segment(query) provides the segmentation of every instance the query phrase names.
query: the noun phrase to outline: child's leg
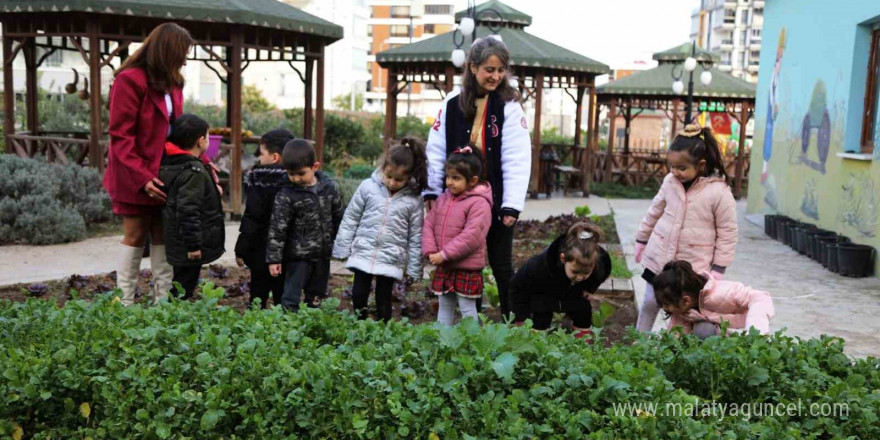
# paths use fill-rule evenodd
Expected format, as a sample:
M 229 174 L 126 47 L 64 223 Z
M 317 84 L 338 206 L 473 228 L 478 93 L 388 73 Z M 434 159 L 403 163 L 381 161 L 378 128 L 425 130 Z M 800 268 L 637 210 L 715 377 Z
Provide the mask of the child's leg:
M 267 264 L 261 263 L 255 263 L 250 269 L 251 274 L 250 287 L 250 304 L 252 305 L 257 299 L 261 300 L 261 308 L 267 308 L 268 292 L 272 283 L 280 280 L 282 284 L 282 292 L 283 290 L 283 279 L 281 276 L 277 277 L 272 277 L 269 272 Z
M 443 295 L 439 296 L 438 320 L 442 325 L 450 326 L 453 324 L 456 304 L 456 295 L 453 293 L 448 293 Z
M 479 322 L 478 312 L 476 306 L 477 302 L 477 298 L 470 298 L 459 296 L 457 296 L 459 308 L 463 319 L 470 317 Z
M 142 247 L 134 246 L 130 246 L 123 243 L 120 246 L 120 254 L 118 258 L 117 275 L 116 285 L 122 292 L 122 296 L 121 303 L 125 306 L 129 306 L 134 304 L 138 278 L 138 273 L 140 266 L 143 251 Z
M 179 297 L 179 294 L 175 288 L 171 288 L 171 294 L 181 299 L 188 299 L 192 298 L 194 291 L 197 286 L 201 268 L 201 265 L 187 266 L 181 266 L 173 266 L 173 282 L 178 282 L 184 290 L 184 294 L 182 298 Z
M 352 288 L 352 302 L 356 316 L 360 319 L 366 319 L 367 317 L 366 309 L 371 288 L 373 276 L 364 272 L 358 270 L 354 270 L 354 280 Z
M 531 318 L 533 322 L 533 329 L 538 330 L 545 330 L 549 329 L 552 322 L 553 316 L 553 312 L 534 312 Z
M 264 266 L 266 267 L 265 272 L 268 276 L 269 284 L 272 294 L 273 306 L 279 306 L 282 304 L 282 300 L 284 288 L 285 278 L 286 273 L 282 265 L 282 273 L 277 277 L 272 277 L 269 275 L 268 266 Z
M 327 295 L 327 291 L 329 283 L 330 267 L 330 260 L 327 259 L 310 262 L 310 269 L 305 286 L 305 299 L 308 307 L 315 308 L 319 306 L 321 302 Z
M 694 323 L 693 328 L 692 334 L 702 340 L 708 338 L 708 337 L 717 335 L 719 332 L 718 326 L 714 323 L 706 321 L 702 321 Z
M 646 289 L 644 300 L 639 311 L 636 329 L 641 332 L 650 332 L 652 329 L 660 308 L 656 301 L 652 284 L 648 282 Z
M 376 300 L 379 318 L 386 322 L 392 319 L 392 308 L 391 299 L 393 287 L 394 287 L 395 279 L 383 276 L 376 276 Z
M 298 311 L 300 306 L 300 302 L 304 284 L 309 273 L 310 265 L 309 261 L 295 261 L 285 264 L 285 281 L 281 304 L 284 309 L 288 311 Z

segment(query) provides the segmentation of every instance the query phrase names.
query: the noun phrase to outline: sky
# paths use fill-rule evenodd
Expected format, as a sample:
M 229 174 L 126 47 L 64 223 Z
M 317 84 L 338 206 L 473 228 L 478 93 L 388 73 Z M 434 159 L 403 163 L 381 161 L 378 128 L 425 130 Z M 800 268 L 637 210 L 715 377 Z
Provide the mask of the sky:
M 526 32 L 608 65 L 613 69 L 631 64 L 637 60 L 650 61 L 653 53 L 665 50 L 688 41 L 690 32 L 692 9 L 699 4 L 699 0 L 501 0 L 511 7 L 532 16 L 532 25 L 526 28 Z M 467 0 L 455 0 L 456 12 L 467 7 Z M 477 0 L 475 4 L 481 4 L 483 0 Z

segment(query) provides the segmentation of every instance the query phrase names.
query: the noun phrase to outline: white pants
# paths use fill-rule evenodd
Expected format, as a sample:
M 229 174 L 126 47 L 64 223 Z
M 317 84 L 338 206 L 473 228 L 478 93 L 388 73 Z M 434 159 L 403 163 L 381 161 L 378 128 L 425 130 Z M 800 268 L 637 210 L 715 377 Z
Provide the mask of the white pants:
M 640 332 L 646 333 L 651 331 L 660 309 L 655 297 L 654 289 L 651 283 L 648 283 L 646 287 L 645 297 L 639 311 L 636 329 Z
M 456 299 L 462 315 L 462 319 L 469 317 L 478 319 L 476 304 L 476 298 L 467 298 L 459 296 L 453 293 L 448 293 L 439 297 L 439 304 L 437 321 L 447 326 L 451 326 L 454 320 L 456 303 Z

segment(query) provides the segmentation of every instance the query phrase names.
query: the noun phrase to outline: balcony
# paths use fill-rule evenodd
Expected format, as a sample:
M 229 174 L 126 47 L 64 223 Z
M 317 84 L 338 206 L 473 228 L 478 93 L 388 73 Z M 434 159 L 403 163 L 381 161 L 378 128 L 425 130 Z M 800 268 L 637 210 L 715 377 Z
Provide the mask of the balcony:
M 756 9 L 763 9 L 765 6 L 765 1 L 763 0 L 755 0 L 753 3 L 753 7 Z
M 762 45 L 761 40 L 752 40 L 749 45 L 749 50 L 752 51 L 760 51 L 762 47 Z
M 719 70 L 723 72 L 728 72 L 728 73 L 732 71 L 732 66 L 728 64 L 721 64 L 716 66 L 718 69 Z
M 732 51 L 734 47 L 734 43 L 733 40 L 722 40 L 720 47 L 721 51 L 725 52 L 730 51 Z
M 747 66 L 747 71 L 751 73 L 757 73 L 759 70 L 759 63 L 755 62 L 756 63 L 749 63 L 748 68 Z

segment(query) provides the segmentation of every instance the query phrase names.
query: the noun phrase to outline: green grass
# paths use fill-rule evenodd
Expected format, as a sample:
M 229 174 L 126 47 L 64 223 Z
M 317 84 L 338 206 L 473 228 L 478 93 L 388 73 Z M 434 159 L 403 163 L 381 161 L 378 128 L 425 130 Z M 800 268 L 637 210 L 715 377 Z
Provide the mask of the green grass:
M 628 269 L 625 257 L 615 252 L 611 252 L 610 255 L 612 263 L 612 267 L 611 278 L 624 278 L 628 279 L 632 277 L 633 273 Z
M 655 196 L 659 188 L 657 184 L 647 184 L 643 186 L 639 186 L 631 187 L 616 183 L 600 182 L 592 182 L 590 188 L 590 193 L 597 196 L 605 198 L 638 199 L 650 199 Z

